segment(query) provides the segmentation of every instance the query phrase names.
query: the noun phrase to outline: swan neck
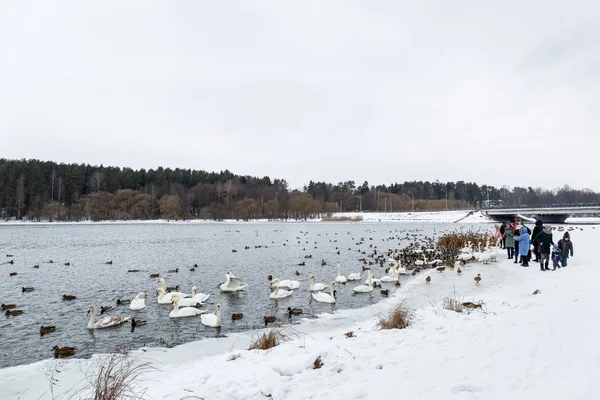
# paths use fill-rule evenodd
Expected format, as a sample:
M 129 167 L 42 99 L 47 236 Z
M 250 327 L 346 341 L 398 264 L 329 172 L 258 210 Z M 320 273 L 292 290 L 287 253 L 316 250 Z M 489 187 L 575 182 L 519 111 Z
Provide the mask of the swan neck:
M 217 309 L 216 316 L 216 322 L 217 326 L 220 326 L 221 322 L 221 310 L 219 309 Z
M 95 309 L 93 309 L 90 314 L 90 320 L 88 325 L 89 327 L 93 327 L 95 322 Z
M 165 278 L 160 278 L 161 287 L 166 293 L 166 283 L 164 279 Z

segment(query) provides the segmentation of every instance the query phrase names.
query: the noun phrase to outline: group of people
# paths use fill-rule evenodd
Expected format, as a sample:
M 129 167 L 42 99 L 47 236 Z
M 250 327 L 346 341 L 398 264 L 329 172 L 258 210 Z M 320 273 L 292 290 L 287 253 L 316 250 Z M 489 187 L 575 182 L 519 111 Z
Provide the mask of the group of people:
M 570 239 L 570 235 L 568 231 L 563 234 L 563 238 L 555 244 L 553 239 L 552 226 L 544 226 L 542 220 L 537 220 L 533 231 L 523 224 L 521 220 L 517 218 L 514 223 L 509 220 L 504 221 L 499 230 L 502 240 L 502 245 L 507 251 L 508 259 L 515 259 L 514 263 L 521 263 L 523 267 L 529 267 L 529 263 L 533 254 L 535 258 L 532 262 L 539 262 L 541 271 L 546 271 L 550 270 L 549 265 L 552 259 L 553 270 L 567 266 L 569 256 L 573 258 L 573 245 Z

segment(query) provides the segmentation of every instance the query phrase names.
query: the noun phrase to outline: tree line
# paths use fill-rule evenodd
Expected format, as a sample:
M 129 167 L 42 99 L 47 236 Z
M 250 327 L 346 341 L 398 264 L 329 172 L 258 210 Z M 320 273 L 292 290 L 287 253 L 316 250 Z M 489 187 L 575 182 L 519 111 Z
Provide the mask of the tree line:
M 291 190 L 285 179 L 237 175 L 227 170 L 219 172 L 175 168 L 138 169 L 57 163 L 48 161 L 0 159 L 0 218 L 60 221 L 78 220 L 185 219 L 206 219 L 219 220 L 232 218 L 245 220 L 258 218 L 279 219 L 303 219 L 339 211 L 414 211 L 453 209 L 468 209 L 499 201 L 506 205 L 534 205 L 560 203 L 600 203 L 600 194 L 587 189 L 577 190 L 567 186 L 557 189 L 495 187 L 471 182 L 429 182 L 415 181 L 375 186 L 365 182 L 357 186 L 354 181 L 340 182 L 336 184 L 310 181 L 302 190 Z

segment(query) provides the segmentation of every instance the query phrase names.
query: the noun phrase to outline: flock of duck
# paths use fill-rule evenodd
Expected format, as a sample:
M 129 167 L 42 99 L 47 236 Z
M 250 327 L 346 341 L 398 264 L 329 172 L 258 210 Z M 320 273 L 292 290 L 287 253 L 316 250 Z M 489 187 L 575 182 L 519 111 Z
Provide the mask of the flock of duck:
M 467 243 L 458 256 L 444 248 L 437 247 L 435 237 L 421 237 L 417 229 L 404 231 L 381 240 L 383 241 L 410 240 L 410 244 L 402 249 L 390 249 L 380 252 L 377 245 L 370 243 L 367 250 L 356 249 L 360 254 L 358 261 L 363 264 L 358 270 L 343 274 L 341 264 L 337 263 L 337 275 L 327 283 L 316 282 L 316 278 L 312 273 L 307 276 L 311 298 L 314 302 L 336 304 L 339 285 L 358 284 L 351 289 L 354 295 L 369 294 L 379 287 L 381 296 L 389 296 L 390 289 L 383 289 L 381 284 L 390 284 L 397 287 L 401 286 L 400 276 L 415 275 L 423 269 L 435 268 L 442 273 L 446 267 L 454 268 L 456 261 L 462 265 L 470 261 L 479 261 L 485 263 L 495 260 L 499 252 L 499 242 L 493 246 L 488 243 L 482 248 L 471 243 Z M 205 306 L 210 294 L 198 292 L 196 286 L 192 287 L 190 293 L 181 292 L 179 286 L 168 287 L 164 278 L 157 274 L 151 274 L 150 278 L 157 278 L 160 285 L 156 290 L 158 304 L 172 306 L 168 318 L 183 318 L 200 316 L 200 323 L 206 327 L 221 328 L 221 305 L 217 303 L 214 313 L 209 313 Z M 113 311 L 113 306 L 100 306 L 98 317 L 95 306 L 89 306 L 87 329 L 94 330 L 118 327 L 130 321 L 132 331 L 135 327 L 146 325 L 147 321 L 120 315 L 101 316 L 106 312 Z M 288 298 L 301 286 L 300 280 L 282 279 L 269 275 L 267 279 L 270 290 L 269 299 L 276 300 Z M 217 286 L 222 293 L 240 292 L 248 288 L 248 283 L 230 272 L 226 272 L 224 281 Z M 146 291 L 140 291 L 133 300 L 117 299 L 117 306 L 126 305 L 132 311 L 140 311 L 145 308 L 148 297 Z M 15 304 L 2 304 L 1 307 L 8 318 L 24 314 Z M 77 350 L 73 347 L 58 347 L 53 348 L 56 357 L 69 357 Z M 286 313 L 288 317 L 304 314 L 303 309 L 288 307 Z M 40 326 L 40 335 L 43 336 L 56 331 L 56 326 Z M 275 315 L 262 317 L 266 325 L 279 319 Z M 358 246 L 363 246 L 374 238 L 364 239 L 364 237 L 354 243 Z M 231 319 L 235 321 L 244 318 L 243 313 L 231 313 Z M 63 295 L 62 301 L 76 300 L 75 296 Z M 21 287 L 23 293 L 34 291 L 34 287 Z M 378 279 L 374 275 L 374 270 L 379 267 L 382 273 Z M 7 254 L 11 260 L 5 264 L 14 264 L 13 255 Z M 475 279 L 477 285 L 482 280 L 479 274 Z M 326 268 L 327 262 L 322 258 L 321 266 Z M 431 283 L 431 276 L 426 276 L 426 283 Z M 180 272 L 178 268 L 167 272 L 175 273 Z M 300 262 L 297 266 L 305 266 L 307 262 Z M 193 271 L 199 266 L 195 265 L 189 269 Z M 313 258 L 309 253 L 304 259 Z M 127 272 L 139 272 L 139 270 L 130 270 Z M 111 265 L 112 260 L 104 263 Z M 336 246 L 337 254 L 341 251 Z M 33 268 L 40 268 L 36 263 Z M 301 237 L 297 237 L 299 245 Z M 10 276 L 18 275 L 11 272 Z M 457 273 L 462 273 L 459 267 Z M 298 270 L 295 275 L 301 275 Z

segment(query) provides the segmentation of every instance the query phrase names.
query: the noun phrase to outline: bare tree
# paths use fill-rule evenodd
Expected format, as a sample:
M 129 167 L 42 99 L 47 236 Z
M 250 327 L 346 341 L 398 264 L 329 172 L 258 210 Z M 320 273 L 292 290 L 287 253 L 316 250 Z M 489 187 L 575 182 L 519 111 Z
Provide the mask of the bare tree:
M 56 169 L 53 169 L 51 175 L 51 201 L 55 200 L 54 199 L 54 193 L 56 177 Z
M 103 173 L 99 171 L 96 171 L 90 176 L 89 183 L 91 187 L 94 192 L 99 192 L 103 185 L 104 177 Z
M 17 188 L 16 195 L 17 207 L 18 211 L 17 214 L 17 218 L 20 219 L 22 218 L 22 211 L 24 203 L 25 197 L 25 178 L 23 172 L 18 179 L 17 182 Z
M 64 190 L 64 185 L 63 178 L 61 177 L 59 177 L 57 183 L 57 199 L 59 204 L 61 204 L 62 197 Z

